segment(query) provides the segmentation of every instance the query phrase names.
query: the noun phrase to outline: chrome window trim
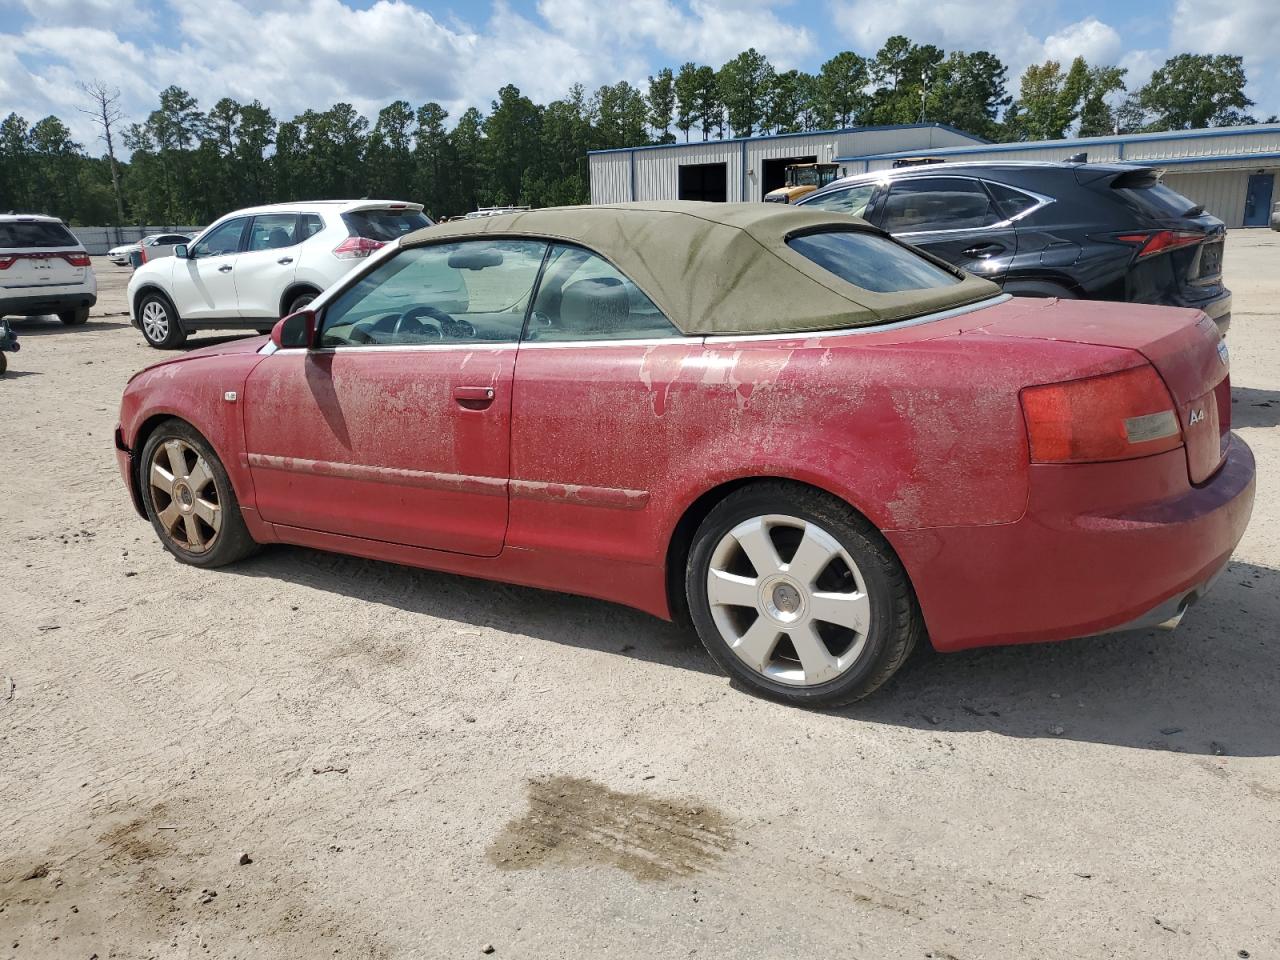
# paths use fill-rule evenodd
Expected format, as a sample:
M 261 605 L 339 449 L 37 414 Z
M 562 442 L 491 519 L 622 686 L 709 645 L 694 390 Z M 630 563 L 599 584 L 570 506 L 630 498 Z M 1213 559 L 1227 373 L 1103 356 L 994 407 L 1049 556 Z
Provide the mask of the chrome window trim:
M 516 347 L 520 350 L 604 347 L 656 346 L 670 344 L 714 346 L 737 342 L 799 340 L 874 334 L 952 318 L 1000 304 L 1013 298 L 1008 294 L 1000 294 L 977 302 L 892 323 L 870 325 L 863 327 L 784 333 L 758 334 L 719 334 L 646 339 L 561 341 L 542 343 L 524 341 L 520 342 L 487 343 L 483 341 L 442 344 L 386 345 L 368 345 L 314 348 L 276 348 L 270 340 L 260 349 L 259 354 L 334 353 L 340 351 L 380 352 L 396 351 L 413 352 L 458 349 L 506 349 Z
M 904 238 L 923 235 L 942 235 L 960 233 L 970 233 L 988 230 L 1005 229 L 1032 214 L 1055 202 L 1056 198 L 1049 197 L 1024 188 L 989 180 L 983 177 L 960 175 L 947 175 L 946 179 L 967 180 L 981 184 L 986 189 L 986 183 L 995 183 L 1001 187 L 1030 197 L 1037 201 L 1035 205 L 1011 218 L 981 227 L 959 228 L 940 230 L 917 230 L 902 232 L 890 232 L 892 236 Z M 939 178 L 940 174 L 934 174 L 930 177 L 920 176 L 893 178 L 888 181 L 891 195 L 893 186 L 918 180 Z M 992 203 L 998 204 L 993 196 Z
M 895 330 L 956 317 L 1000 304 L 1012 299 L 1012 295 L 1002 293 L 986 299 L 962 306 L 890 323 L 851 328 L 840 328 L 829 330 L 774 334 L 727 334 L 709 335 L 704 339 L 707 345 L 723 342 L 790 340 L 865 335 Z

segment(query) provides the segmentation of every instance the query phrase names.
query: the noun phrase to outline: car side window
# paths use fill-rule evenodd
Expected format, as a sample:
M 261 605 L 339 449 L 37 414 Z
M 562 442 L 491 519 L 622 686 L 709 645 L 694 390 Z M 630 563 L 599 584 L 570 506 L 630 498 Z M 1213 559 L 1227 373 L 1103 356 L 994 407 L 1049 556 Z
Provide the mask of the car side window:
M 277 249 L 291 246 L 298 242 L 296 238 L 298 217 L 295 213 L 257 215 L 253 219 L 247 251 L 251 252 Z
M 1013 219 L 1024 214 L 1041 203 L 1040 199 L 1015 188 L 987 181 L 986 185 L 999 207 L 1004 219 Z
M 553 244 L 530 318 L 526 339 L 535 342 L 614 340 L 678 337 L 682 335 L 670 322 L 644 292 L 602 257 L 583 248 L 564 244 Z
M 234 218 L 217 227 L 202 239 L 193 245 L 189 253 L 191 259 L 221 256 L 239 252 L 241 237 L 249 218 Z
M 547 245 L 542 241 L 511 239 L 480 239 L 408 248 L 387 259 L 339 295 L 323 310 L 321 347 L 345 347 L 518 342 Z
M 910 233 L 945 230 L 974 229 L 992 225 L 1003 219 L 984 186 L 978 181 L 953 177 L 929 177 L 894 182 L 884 206 L 882 228 L 891 233 Z
M 863 217 L 878 185 L 873 183 L 854 186 L 841 190 L 833 190 L 803 204 L 804 207 L 843 213 L 859 217 Z
M 302 242 L 319 233 L 324 229 L 324 221 L 318 214 L 302 214 L 300 218 L 298 238 L 298 242 Z

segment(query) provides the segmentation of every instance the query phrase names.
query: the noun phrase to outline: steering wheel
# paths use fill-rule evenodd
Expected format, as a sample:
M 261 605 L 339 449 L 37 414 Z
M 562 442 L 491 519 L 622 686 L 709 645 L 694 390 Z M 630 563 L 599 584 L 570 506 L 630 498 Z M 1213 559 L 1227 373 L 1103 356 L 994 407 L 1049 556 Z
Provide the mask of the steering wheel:
M 469 322 L 455 318 L 451 315 L 435 307 L 425 305 L 412 308 L 402 315 L 402 321 L 420 321 L 422 317 L 429 318 L 437 323 L 439 332 L 452 338 L 459 339 L 471 338 L 475 337 L 475 329 Z

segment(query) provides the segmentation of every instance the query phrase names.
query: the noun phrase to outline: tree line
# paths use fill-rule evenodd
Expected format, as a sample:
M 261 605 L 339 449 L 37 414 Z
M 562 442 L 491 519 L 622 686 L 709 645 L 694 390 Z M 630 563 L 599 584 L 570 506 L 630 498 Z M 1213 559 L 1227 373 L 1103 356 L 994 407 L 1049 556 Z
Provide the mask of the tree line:
M 396 100 L 380 110 L 372 122 L 347 102 L 280 120 L 258 100 L 245 104 L 224 97 L 206 111 L 189 92 L 173 85 L 160 93 L 158 107 L 140 121 L 128 122 L 119 108 L 119 92 L 99 83 L 82 85 L 85 112 L 101 131 L 101 156 L 74 141 L 64 120 L 50 115 L 32 124 L 14 112 L 0 123 L 0 209 L 54 214 L 73 224 L 204 224 L 235 208 L 261 203 L 365 196 L 420 201 L 434 218 L 457 215 L 480 206 L 512 204 L 539 206 L 586 202 L 588 191 L 587 152 L 596 149 L 872 125 L 941 122 L 992 140 L 1024 141 L 1254 123 L 1241 56 L 1181 54 L 1169 59 L 1138 89 L 1128 90 L 1123 67 L 1051 60 L 1025 69 L 1015 95 L 1007 89 L 1007 67 L 992 53 L 949 51 L 894 35 L 872 58 L 841 51 L 813 73 L 777 70 L 754 48 L 716 68 L 691 62 L 657 71 L 643 89 L 624 80 L 589 93 L 579 84 L 548 105 L 536 104 L 511 84 L 501 87 L 487 114 L 471 107 L 453 122 L 444 106 Z

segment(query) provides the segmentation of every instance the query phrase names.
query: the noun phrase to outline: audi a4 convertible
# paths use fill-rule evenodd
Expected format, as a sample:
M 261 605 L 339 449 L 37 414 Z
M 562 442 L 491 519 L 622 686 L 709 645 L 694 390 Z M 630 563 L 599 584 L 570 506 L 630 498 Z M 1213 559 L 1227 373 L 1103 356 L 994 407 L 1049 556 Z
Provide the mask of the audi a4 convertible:
M 204 568 L 228 564 L 269 543 L 285 543 L 602 598 L 692 623 L 716 663 L 749 690 L 796 704 L 834 706 L 863 697 L 885 682 L 925 637 L 939 651 L 1070 638 L 1176 622 L 1223 569 L 1251 517 L 1255 467 L 1250 448 L 1231 432 L 1227 350 L 1213 322 L 1197 310 L 1080 301 L 1019 299 L 846 215 L 784 206 L 684 203 L 545 209 L 434 226 L 402 237 L 263 337 L 200 349 L 142 370 L 126 386 L 116 438 L 119 466 L 136 508 L 178 560 Z

